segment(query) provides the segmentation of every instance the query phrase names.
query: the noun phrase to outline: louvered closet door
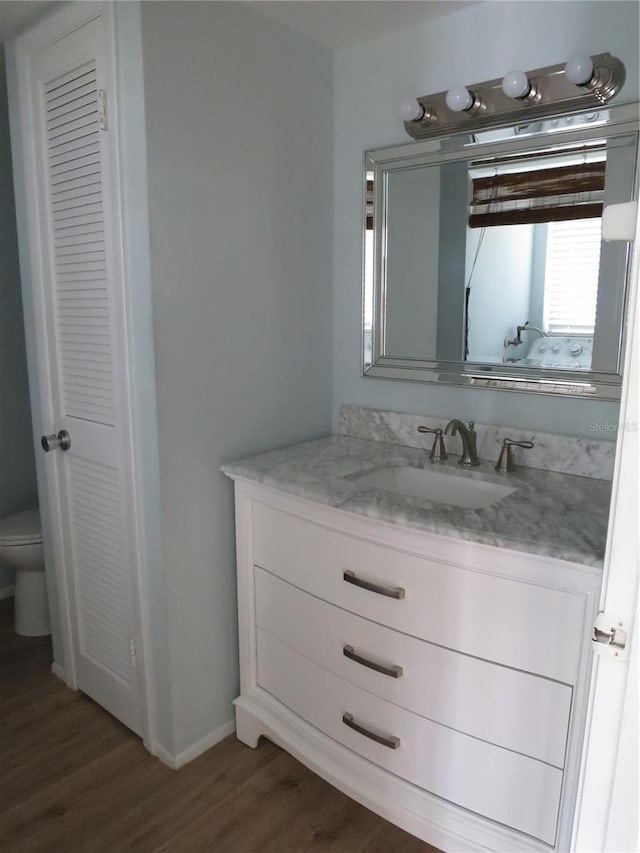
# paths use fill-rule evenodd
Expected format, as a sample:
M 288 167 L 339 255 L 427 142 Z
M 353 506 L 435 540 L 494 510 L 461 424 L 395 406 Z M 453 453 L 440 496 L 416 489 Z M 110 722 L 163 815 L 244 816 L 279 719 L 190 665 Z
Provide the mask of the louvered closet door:
M 121 245 L 118 206 L 114 92 L 109 92 L 107 129 L 103 127 L 102 106 L 109 73 L 104 24 L 100 18 L 68 35 L 31 60 L 30 94 L 34 133 L 41 270 L 34 283 L 42 328 L 42 357 L 47 358 L 50 424 L 43 424 L 43 433 L 66 429 L 71 437 L 71 449 L 48 454 L 47 471 L 54 482 L 52 516 L 59 532 L 56 565 L 65 568 L 77 686 L 138 733 L 141 728 L 141 695 L 135 659 L 137 634 L 136 555 L 131 476 L 131 442 Z

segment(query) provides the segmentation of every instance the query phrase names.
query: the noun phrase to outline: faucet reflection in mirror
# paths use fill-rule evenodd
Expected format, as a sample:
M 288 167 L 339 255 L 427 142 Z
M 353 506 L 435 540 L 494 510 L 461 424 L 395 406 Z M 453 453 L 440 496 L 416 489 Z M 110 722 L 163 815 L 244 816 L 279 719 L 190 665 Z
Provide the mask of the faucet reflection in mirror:
M 522 333 L 526 331 L 532 331 L 537 333 L 541 337 L 548 337 L 548 333 L 537 327 L 531 326 L 528 321 L 523 325 L 518 325 L 516 328 L 516 335 L 514 339 L 505 338 L 504 343 L 504 347 L 506 348 L 510 346 L 521 346 L 524 342 L 521 337 Z

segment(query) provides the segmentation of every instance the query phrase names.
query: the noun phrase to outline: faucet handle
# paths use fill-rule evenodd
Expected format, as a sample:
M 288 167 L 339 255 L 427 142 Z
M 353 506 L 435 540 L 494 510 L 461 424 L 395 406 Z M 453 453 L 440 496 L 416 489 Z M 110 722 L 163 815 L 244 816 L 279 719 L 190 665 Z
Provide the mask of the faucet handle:
M 534 447 L 534 442 L 530 441 L 518 441 L 508 438 L 504 438 L 502 447 L 498 461 L 494 469 L 500 473 L 506 473 L 515 471 L 516 467 L 511 450 L 511 446 L 517 446 L 526 449 L 530 449 Z
M 421 425 L 418 425 L 417 432 L 425 434 L 434 434 L 434 440 L 429 457 L 431 462 L 437 462 L 446 460 L 448 457 L 445 446 L 443 436 L 443 432 L 442 428 L 432 428 Z

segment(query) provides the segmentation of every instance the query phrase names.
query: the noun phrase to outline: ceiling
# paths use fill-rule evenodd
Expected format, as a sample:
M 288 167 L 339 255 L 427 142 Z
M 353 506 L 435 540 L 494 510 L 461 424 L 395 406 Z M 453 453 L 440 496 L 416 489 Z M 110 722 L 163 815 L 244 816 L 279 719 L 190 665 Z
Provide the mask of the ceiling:
M 5 41 L 20 29 L 33 21 L 41 14 L 49 8 L 56 4 L 50 0 L 0 0 L 0 43 Z
M 334 50 L 364 42 L 438 18 L 474 4 L 477 0 L 250 0 L 246 5 L 300 33 Z M 0 43 L 5 40 L 33 21 L 47 9 L 57 4 L 51 0 L 0 0 Z
M 475 4 L 479 0 L 274 0 L 247 0 L 246 5 L 284 24 L 288 27 L 334 50 L 348 47 L 415 26 L 420 23 L 438 18 Z

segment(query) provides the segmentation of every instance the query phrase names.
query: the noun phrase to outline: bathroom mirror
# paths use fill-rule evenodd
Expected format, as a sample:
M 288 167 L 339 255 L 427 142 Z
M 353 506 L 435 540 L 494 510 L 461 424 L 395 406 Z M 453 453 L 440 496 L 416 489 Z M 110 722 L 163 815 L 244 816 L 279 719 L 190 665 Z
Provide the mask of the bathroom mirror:
M 629 104 L 479 132 L 447 136 L 366 153 L 364 174 L 363 281 L 363 375 L 612 399 L 619 398 L 622 369 L 624 319 L 630 260 L 628 241 L 601 241 L 602 206 L 630 201 L 637 197 L 638 104 Z

